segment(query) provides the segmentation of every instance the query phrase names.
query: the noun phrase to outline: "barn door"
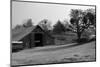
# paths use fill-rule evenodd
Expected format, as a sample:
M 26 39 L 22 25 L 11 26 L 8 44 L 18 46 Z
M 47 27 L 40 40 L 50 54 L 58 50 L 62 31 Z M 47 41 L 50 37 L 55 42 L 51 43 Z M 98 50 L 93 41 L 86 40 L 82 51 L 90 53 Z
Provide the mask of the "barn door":
M 35 46 L 43 46 L 43 34 L 41 33 L 36 33 L 35 32 L 34 37 Z

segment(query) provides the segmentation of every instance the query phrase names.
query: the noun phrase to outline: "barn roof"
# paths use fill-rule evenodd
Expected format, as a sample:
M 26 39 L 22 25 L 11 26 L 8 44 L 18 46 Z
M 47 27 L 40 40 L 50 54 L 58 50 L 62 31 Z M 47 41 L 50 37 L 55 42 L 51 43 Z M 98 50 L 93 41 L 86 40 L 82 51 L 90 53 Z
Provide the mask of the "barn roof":
M 30 33 L 38 26 L 43 30 L 43 32 L 44 32 L 50 36 L 52 37 L 48 32 L 44 30 L 41 26 L 37 25 L 37 26 L 27 27 L 29 28 L 24 28 L 14 31 L 12 31 L 12 41 L 18 41 L 25 37 L 26 36 Z

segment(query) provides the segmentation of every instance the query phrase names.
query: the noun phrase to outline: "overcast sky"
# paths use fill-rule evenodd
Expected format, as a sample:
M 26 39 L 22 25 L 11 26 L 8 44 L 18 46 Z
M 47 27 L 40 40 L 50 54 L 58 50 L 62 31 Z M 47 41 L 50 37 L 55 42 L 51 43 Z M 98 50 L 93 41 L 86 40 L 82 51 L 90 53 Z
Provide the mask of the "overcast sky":
M 14 27 L 18 24 L 21 24 L 26 20 L 30 18 L 31 18 L 34 23 L 34 24 L 38 24 L 39 22 L 40 21 L 44 19 L 47 19 L 51 21 L 52 23 L 52 25 L 56 23 L 57 21 L 58 20 L 64 21 L 62 20 L 67 19 L 69 22 L 70 16 L 69 18 L 70 10 L 73 9 L 80 9 L 85 10 L 91 8 L 95 9 L 95 7 L 89 6 L 85 6 L 71 5 L 66 5 L 52 4 L 40 3 L 36 3 L 22 2 L 17 2 L 13 1 L 12 4 L 12 27 Z

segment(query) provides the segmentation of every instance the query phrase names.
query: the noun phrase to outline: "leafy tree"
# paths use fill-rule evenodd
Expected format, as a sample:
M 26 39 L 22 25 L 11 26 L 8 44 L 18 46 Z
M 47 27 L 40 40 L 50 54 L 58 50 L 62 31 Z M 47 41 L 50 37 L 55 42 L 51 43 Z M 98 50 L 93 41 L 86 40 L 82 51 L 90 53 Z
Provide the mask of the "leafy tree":
M 65 27 L 61 22 L 59 19 L 55 25 L 54 24 L 53 32 L 57 34 L 61 34 L 61 33 L 65 32 Z
M 22 26 L 17 24 L 14 29 L 16 29 L 16 30 L 21 28 Z
M 95 29 L 96 25 L 96 14 L 95 9 L 87 9 L 86 11 L 87 15 L 86 16 L 89 20 L 90 21 L 92 26 L 94 26 Z
M 84 11 L 83 11 L 79 9 L 72 9 L 70 15 L 71 18 L 70 21 L 73 27 L 73 29 L 77 34 L 78 39 L 79 41 L 81 37 L 81 33 L 82 34 L 84 30 L 88 29 L 90 25 L 95 25 L 95 16 L 92 12 Z
M 33 26 L 32 19 L 28 19 L 23 25 L 25 27 L 29 27 Z
M 74 31 L 72 30 L 73 28 L 69 22 L 67 22 L 69 21 L 65 19 L 63 22 L 64 22 L 64 25 L 66 29 L 66 31 Z

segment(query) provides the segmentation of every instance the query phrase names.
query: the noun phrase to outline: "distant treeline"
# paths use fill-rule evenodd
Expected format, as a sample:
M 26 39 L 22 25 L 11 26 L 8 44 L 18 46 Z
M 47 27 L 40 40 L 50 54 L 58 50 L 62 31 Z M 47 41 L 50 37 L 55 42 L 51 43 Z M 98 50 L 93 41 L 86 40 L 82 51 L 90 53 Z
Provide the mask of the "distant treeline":
M 95 30 L 96 26 L 96 14 L 95 9 L 89 9 L 85 10 L 77 9 L 71 9 L 70 14 L 70 21 L 69 22 L 66 20 L 63 21 L 63 22 L 59 20 L 58 19 L 57 23 L 52 26 L 51 25 L 51 21 L 47 20 L 49 19 L 44 19 L 40 21 L 38 25 L 42 26 L 45 30 L 49 31 L 49 30 L 56 34 L 60 34 L 66 32 L 67 31 L 71 31 L 77 34 L 78 40 L 80 40 L 82 34 L 88 30 L 97 31 Z M 21 25 L 16 25 L 16 27 L 12 30 L 15 30 L 23 28 L 27 28 L 33 26 L 35 26 L 34 23 L 31 18 L 30 19 L 26 19 L 28 20 Z

